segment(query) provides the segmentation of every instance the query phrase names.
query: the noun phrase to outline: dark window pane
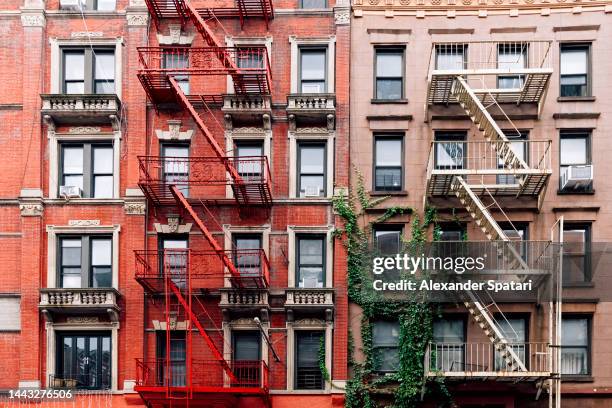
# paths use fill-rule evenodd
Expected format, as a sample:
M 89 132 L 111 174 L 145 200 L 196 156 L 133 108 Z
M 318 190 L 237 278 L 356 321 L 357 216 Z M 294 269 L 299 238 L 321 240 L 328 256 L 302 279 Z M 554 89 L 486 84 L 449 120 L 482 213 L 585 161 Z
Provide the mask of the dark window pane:
M 260 359 L 260 340 L 261 336 L 259 332 L 255 331 L 233 331 L 233 338 L 234 342 L 233 347 L 233 361 L 255 361 Z
M 319 352 L 323 336 L 323 332 L 312 332 L 296 331 L 296 389 L 322 389 L 324 385 L 323 376 L 319 364 Z
M 589 373 L 588 358 L 589 360 L 589 346 L 590 342 L 589 335 L 589 320 L 586 318 L 564 318 L 562 322 L 562 332 L 561 373 L 567 375 L 585 375 Z
M 401 230 L 375 230 L 375 241 L 377 249 L 381 254 L 386 255 L 396 254 L 400 251 L 401 237 Z
M 300 0 L 301 8 L 307 9 L 312 8 L 326 8 L 327 6 L 327 1 L 325 0 Z
M 58 349 L 58 360 L 60 365 L 57 370 L 58 374 L 53 382 L 54 387 L 61 387 L 83 389 L 108 389 L 111 383 L 110 379 L 111 371 L 111 344 L 110 335 L 66 335 L 60 334 L 58 337 L 58 343 L 64 346 Z
M 380 321 L 373 324 L 373 344 L 376 366 L 376 370 L 381 371 L 397 371 L 399 360 L 398 350 L 399 342 L 399 322 L 390 322 Z

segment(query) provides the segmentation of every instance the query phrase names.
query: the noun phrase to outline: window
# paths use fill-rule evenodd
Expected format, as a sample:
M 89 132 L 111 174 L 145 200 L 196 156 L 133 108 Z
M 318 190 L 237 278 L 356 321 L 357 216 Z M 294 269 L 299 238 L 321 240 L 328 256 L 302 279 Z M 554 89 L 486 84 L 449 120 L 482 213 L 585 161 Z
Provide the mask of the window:
M 376 225 L 374 228 L 374 236 L 376 251 L 382 255 L 393 255 L 399 253 L 401 249 L 401 242 L 403 230 L 403 227 L 399 225 Z
M 590 68 L 590 44 L 562 44 L 560 52 L 560 97 L 577 97 L 590 96 L 591 92 L 591 87 L 589 78 Z
M 243 45 L 237 48 L 237 67 L 244 69 L 264 69 L 264 63 L 265 47 L 260 45 L 261 46 L 255 46 Z
M 572 166 L 572 173 L 576 176 L 580 176 L 582 172 L 586 178 L 591 177 L 591 170 L 589 166 L 592 164 L 591 158 L 590 131 L 573 130 L 569 131 L 563 130 L 560 134 L 560 189 L 564 191 L 579 192 L 587 192 L 592 190 L 592 183 L 579 184 L 581 183 L 574 184 L 567 182 L 563 185 L 564 176 L 566 172 L 570 171 L 569 167 Z
M 403 138 L 396 136 L 381 136 L 375 136 L 375 151 L 374 190 L 379 191 L 402 191 L 403 177 Z
M 163 55 L 162 66 L 163 69 L 176 70 L 181 70 L 183 71 L 189 68 L 189 48 L 185 47 L 176 47 L 174 48 L 166 48 Z M 185 95 L 190 95 L 189 75 L 172 75 Z
M 527 68 L 528 43 L 524 42 L 514 42 L 512 43 L 504 43 L 498 45 L 498 59 L 497 64 L 499 69 L 515 70 Z M 524 75 L 501 75 L 497 77 L 497 86 L 501 89 L 513 89 L 522 88 L 524 81 Z
M 238 385 L 243 386 L 251 386 L 256 387 L 260 385 L 261 335 L 259 331 L 232 331 L 232 365 L 234 373 L 238 381 Z
M 375 86 L 375 98 L 379 100 L 398 100 L 404 97 L 404 48 L 375 48 L 376 57 L 375 74 L 376 79 Z
M 528 133 L 524 131 L 509 130 L 504 132 L 505 136 L 509 139 L 511 148 L 516 156 L 520 159 L 526 162 L 528 161 L 528 145 L 527 141 Z M 497 176 L 497 184 L 518 184 L 519 180 L 513 175 L 501 174 Z M 498 159 L 498 168 L 502 169 L 505 167 L 502 158 Z
M 518 250 L 523 260 L 527 261 L 529 252 L 532 248 L 529 243 L 529 224 L 525 222 L 500 222 L 499 224 L 506 236 L 512 241 L 516 241 L 513 246 Z M 505 262 L 512 263 L 511 258 L 502 261 Z M 501 260 L 497 262 L 501 262 Z
M 446 223 L 440 223 L 439 226 L 440 237 L 439 238 L 440 241 L 463 241 L 467 233 L 467 229 L 465 224 L 457 222 L 448 222 Z
M 297 236 L 297 263 L 296 280 L 298 287 L 305 288 L 321 288 L 325 286 L 325 271 L 326 253 L 325 255 L 326 240 L 325 236 L 317 235 L 305 234 Z
M 63 57 L 62 61 L 62 91 L 67 94 L 111 94 L 115 92 L 115 54 L 114 49 L 104 48 L 62 48 Z
M 0 310 L 2 310 L 2 313 L 0 313 L 0 332 L 5 331 L 19 331 L 21 327 L 20 324 L 21 311 L 20 306 L 20 296 L 10 296 L 0 295 Z
M 79 0 L 79 6 L 84 10 L 108 11 L 114 11 L 116 7 L 116 0 Z
M 162 169 L 162 180 L 168 184 L 175 184 L 185 197 L 189 197 L 189 146 L 187 145 L 165 144 L 161 147 L 164 165 Z
M 324 379 L 319 364 L 319 353 L 321 344 L 324 340 L 324 332 L 320 331 L 302 331 L 300 330 L 296 332 L 296 342 L 295 389 L 309 389 L 314 390 L 319 389 L 323 389 L 324 385 Z
M 586 375 L 590 374 L 590 355 L 591 321 L 590 317 L 584 317 L 580 316 L 572 317 L 563 316 L 562 321 L 561 370 L 561 375 Z
M 185 332 L 181 331 L 170 331 L 170 351 L 169 360 L 167 357 L 167 333 L 164 331 L 158 331 L 156 341 L 156 355 L 159 362 L 157 366 L 157 380 L 159 385 L 180 386 L 186 386 L 186 347 Z
M 397 370 L 399 362 L 399 323 L 387 321 L 375 321 L 372 326 L 373 333 L 372 342 L 374 360 L 376 364 L 375 370 L 382 372 L 392 372 Z
M 61 333 L 57 335 L 57 373 L 51 382 L 54 388 L 107 389 L 111 388 L 111 338 L 110 333 L 99 333 L 76 334 Z
M 59 280 L 61 288 L 108 288 L 112 287 L 112 237 L 96 235 L 85 235 L 81 236 L 75 235 L 59 237 Z
M 235 156 L 238 160 L 236 168 L 241 178 L 243 178 L 246 182 L 253 181 L 251 182 L 261 181 L 262 179 L 264 148 L 262 141 L 237 141 L 235 144 Z
M 180 287 L 184 287 L 186 283 L 186 275 L 188 240 L 187 236 L 173 235 L 161 236 L 159 241 L 161 256 L 159 260 L 160 263 L 159 268 L 161 277 L 164 272 L 170 274 L 174 283 Z
M 570 284 L 589 282 L 591 278 L 591 225 L 587 224 L 565 223 L 563 231 L 563 284 Z
M 434 321 L 433 330 L 433 338 L 436 345 L 436 369 L 442 371 L 465 371 L 464 357 L 465 328 L 465 320 L 461 318 L 446 318 Z
M 327 48 L 321 48 L 301 47 L 299 50 L 300 59 L 299 90 L 300 93 L 308 94 L 325 93 L 327 90 L 327 77 L 326 73 L 327 59 Z
M 326 197 L 326 143 L 300 142 L 298 144 L 298 189 L 300 197 Z
M 435 140 L 435 165 L 437 169 L 462 169 L 466 166 L 467 152 L 467 145 L 465 141 L 467 137 L 467 133 L 462 131 L 458 132 L 436 131 L 434 136 Z
M 527 318 L 521 318 L 511 317 L 505 318 L 501 316 L 497 320 L 500 330 L 504 336 L 508 343 L 508 346 L 525 365 L 528 370 L 528 362 L 529 351 L 526 342 L 528 338 L 527 333 Z M 506 362 L 499 351 L 496 351 L 495 364 L 495 371 L 511 371 Z
M 328 7 L 327 0 L 299 0 L 299 8 L 306 9 L 326 8 Z
M 61 182 L 61 186 L 71 186 L 80 188 L 81 197 L 92 198 L 112 198 L 114 194 L 114 178 L 113 174 L 114 164 L 114 153 L 112 144 L 98 143 L 64 143 L 60 145 L 61 151 L 60 178 Z
M 445 44 L 440 44 L 436 45 L 436 70 L 462 70 L 467 68 L 467 45 L 459 43 L 449 43 Z
M 259 252 L 262 247 L 262 238 L 261 234 L 233 234 L 233 243 L 236 250 L 234 262 L 242 278 L 255 277 L 261 277 L 261 257 Z

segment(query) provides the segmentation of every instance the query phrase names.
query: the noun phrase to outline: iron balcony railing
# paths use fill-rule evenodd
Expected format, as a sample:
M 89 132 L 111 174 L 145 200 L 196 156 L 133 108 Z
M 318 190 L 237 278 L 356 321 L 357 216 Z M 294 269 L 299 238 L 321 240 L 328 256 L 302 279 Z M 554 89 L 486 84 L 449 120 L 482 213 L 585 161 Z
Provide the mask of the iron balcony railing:
M 268 160 L 266 156 L 225 157 L 221 159 L 214 157 L 175 157 L 153 156 L 139 156 L 139 185 L 150 199 L 158 203 L 174 201 L 173 197 L 168 186 L 175 185 L 187 198 L 201 198 L 220 197 L 225 198 L 227 191 L 220 186 L 230 186 L 236 199 L 245 203 L 257 205 L 271 204 L 271 174 Z M 226 170 L 228 167 L 236 169 L 240 179 L 235 179 L 229 176 Z
M 164 359 L 153 359 L 147 360 L 137 359 L 137 372 L 136 385 L 144 387 L 169 387 L 174 388 L 188 387 L 219 388 L 249 388 L 260 389 L 266 392 L 269 388 L 269 369 L 264 360 L 232 361 L 227 362 L 235 378 L 230 379 L 224 370 L 220 361 L 210 360 L 194 360 L 168 361 Z
M 552 369 L 552 352 L 548 343 L 540 342 L 509 342 L 503 345 L 490 342 L 431 342 L 426 351 L 425 364 L 426 376 L 434 376 L 457 377 L 461 378 L 470 377 L 545 377 L 550 376 Z M 502 356 L 502 352 L 505 347 L 512 349 L 525 366 L 527 371 L 518 370 L 516 366 L 508 365 Z
M 192 287 L 218 287 L 223 285 L 224 277 L 233 287 L 242 288 L 268 288 L 270 280 L 270 266 L 269 261 L 263 249 L 236 249 L 222 251 L 234 264 L 240 276 L 232 276 L 225 268 L 219 253 L 213 250 L 167 249 L 163 250 L 143 250 L 135 251 L 136 268 L 135 275 L 137 280 L 147 283 L 152 289 L 164 287 L 160 282 L 167 276 L 181 289 L 190 283 Z

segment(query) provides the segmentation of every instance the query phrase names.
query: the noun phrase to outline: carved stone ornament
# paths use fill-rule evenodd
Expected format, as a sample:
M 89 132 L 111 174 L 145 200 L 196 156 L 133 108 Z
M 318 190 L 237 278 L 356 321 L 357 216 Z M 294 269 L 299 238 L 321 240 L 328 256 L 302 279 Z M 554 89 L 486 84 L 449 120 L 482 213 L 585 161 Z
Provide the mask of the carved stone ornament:
M 98 37 L 103 37 L 103 32 L 92 32 L 84 31 L 81 31 L 77 32 L 72 32 L 71 34 L 71 38 L 79 38 Z
M 96 134 L 101 132 L 101 128 L 99 127 L 87 126 L 79 126 L 75 127 L 70 127 L 69 129 L 69 133 L 74 134 Z
M 98 323 L 100 322 L 99 317 L 91 316 L 74 316 L 70 317 L 67 317 L 66 320 L 67 323 L 80 324 L 85 324 Z
M 19 205 L 20 211 L 20 215 L 23 216 L 42 216 L 43 212 L 43 204 L 41 203 L 24 203 Z
M 320 319 L 314 318 L 303 318 L 305 319 L 296 320 L 294 324 L 296 326 L 325 326 L 325 321 Z
M 180 223 L 180 218 L 178 217 L 168 217 L 167 222 L 168 228 L 170 233 L 174 233 L 178 232 L 179 227 Z
M 147 13 L 131 13 L 129 11 L 126 15 L 128 26 L 147 26 L 148 24 L 148 19 L 149 17 Z
M 44 12 L 32 12 L 28 13 L 24 11 L 21 15 L 21 21 L 23 27 L 44 27 L 46 22 L 46 18 L 45 17 Z
M 186 140 L 190 140 L 193 134 L 193 130 L 181 131 L 182 122 L 179 120 L 168 120 L 168 130 L 156 129 L 156 136 L 161 140 L 174 140 L 179 141 Z
M 334 11 L 335 24 L 338 25 L 346 25 L 350 23 L 350 12 L 348 8 L 335 8 Z
M 126 202 L 124 205 L 124 210 L 127 215 L 143 215 L 145 214 L 146 204 L 143 202 Z
M 88 226 L 99 226 L 100 224 L 100 220 L 69 220 L 68 223 L 69 226 L 90 227 Z

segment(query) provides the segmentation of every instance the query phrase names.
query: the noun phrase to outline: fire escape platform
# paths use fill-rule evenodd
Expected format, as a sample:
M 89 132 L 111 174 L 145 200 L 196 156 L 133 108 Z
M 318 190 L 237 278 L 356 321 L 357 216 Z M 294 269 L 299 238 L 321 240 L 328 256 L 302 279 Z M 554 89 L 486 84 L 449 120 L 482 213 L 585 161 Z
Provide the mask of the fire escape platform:
M 274 10 L 272 0 L 235 0 L 234 7 L 212 8 L 197 8 L 198 13 L 204 18 L 239 18 L 241 21 L 249 18 L 262 18 L 267 22 L 274 18 Z M 154 18 L 155 23 L 158 24 L 161 19 L 185 19 L 186 0 L 176 0 L 172 1 L 162 0 L 145 0 L 147 7 Z
M 544 99 L 553 70 L 548 68 L 531 68 L 533 69 L 510 70 L 505 69 L 469 70 L 433 70 L 430 74 L 430 78 L 428 82 L 427 101 L 429 105 L 455 103 L 459 102 L 451 93 L 452 85 L 456 77 L 461 76 L 465 78 L 474 86 L 473 91 L 485 105 L 495 103 L 504 104 L 539 103 Z M 511 76 L 523 77 L 523 85 L 519 88 L 499 88 L 495 86 L 483 89 L 480 79 L 484 76 L 493 77 L 493 83 L 496 77 Z

